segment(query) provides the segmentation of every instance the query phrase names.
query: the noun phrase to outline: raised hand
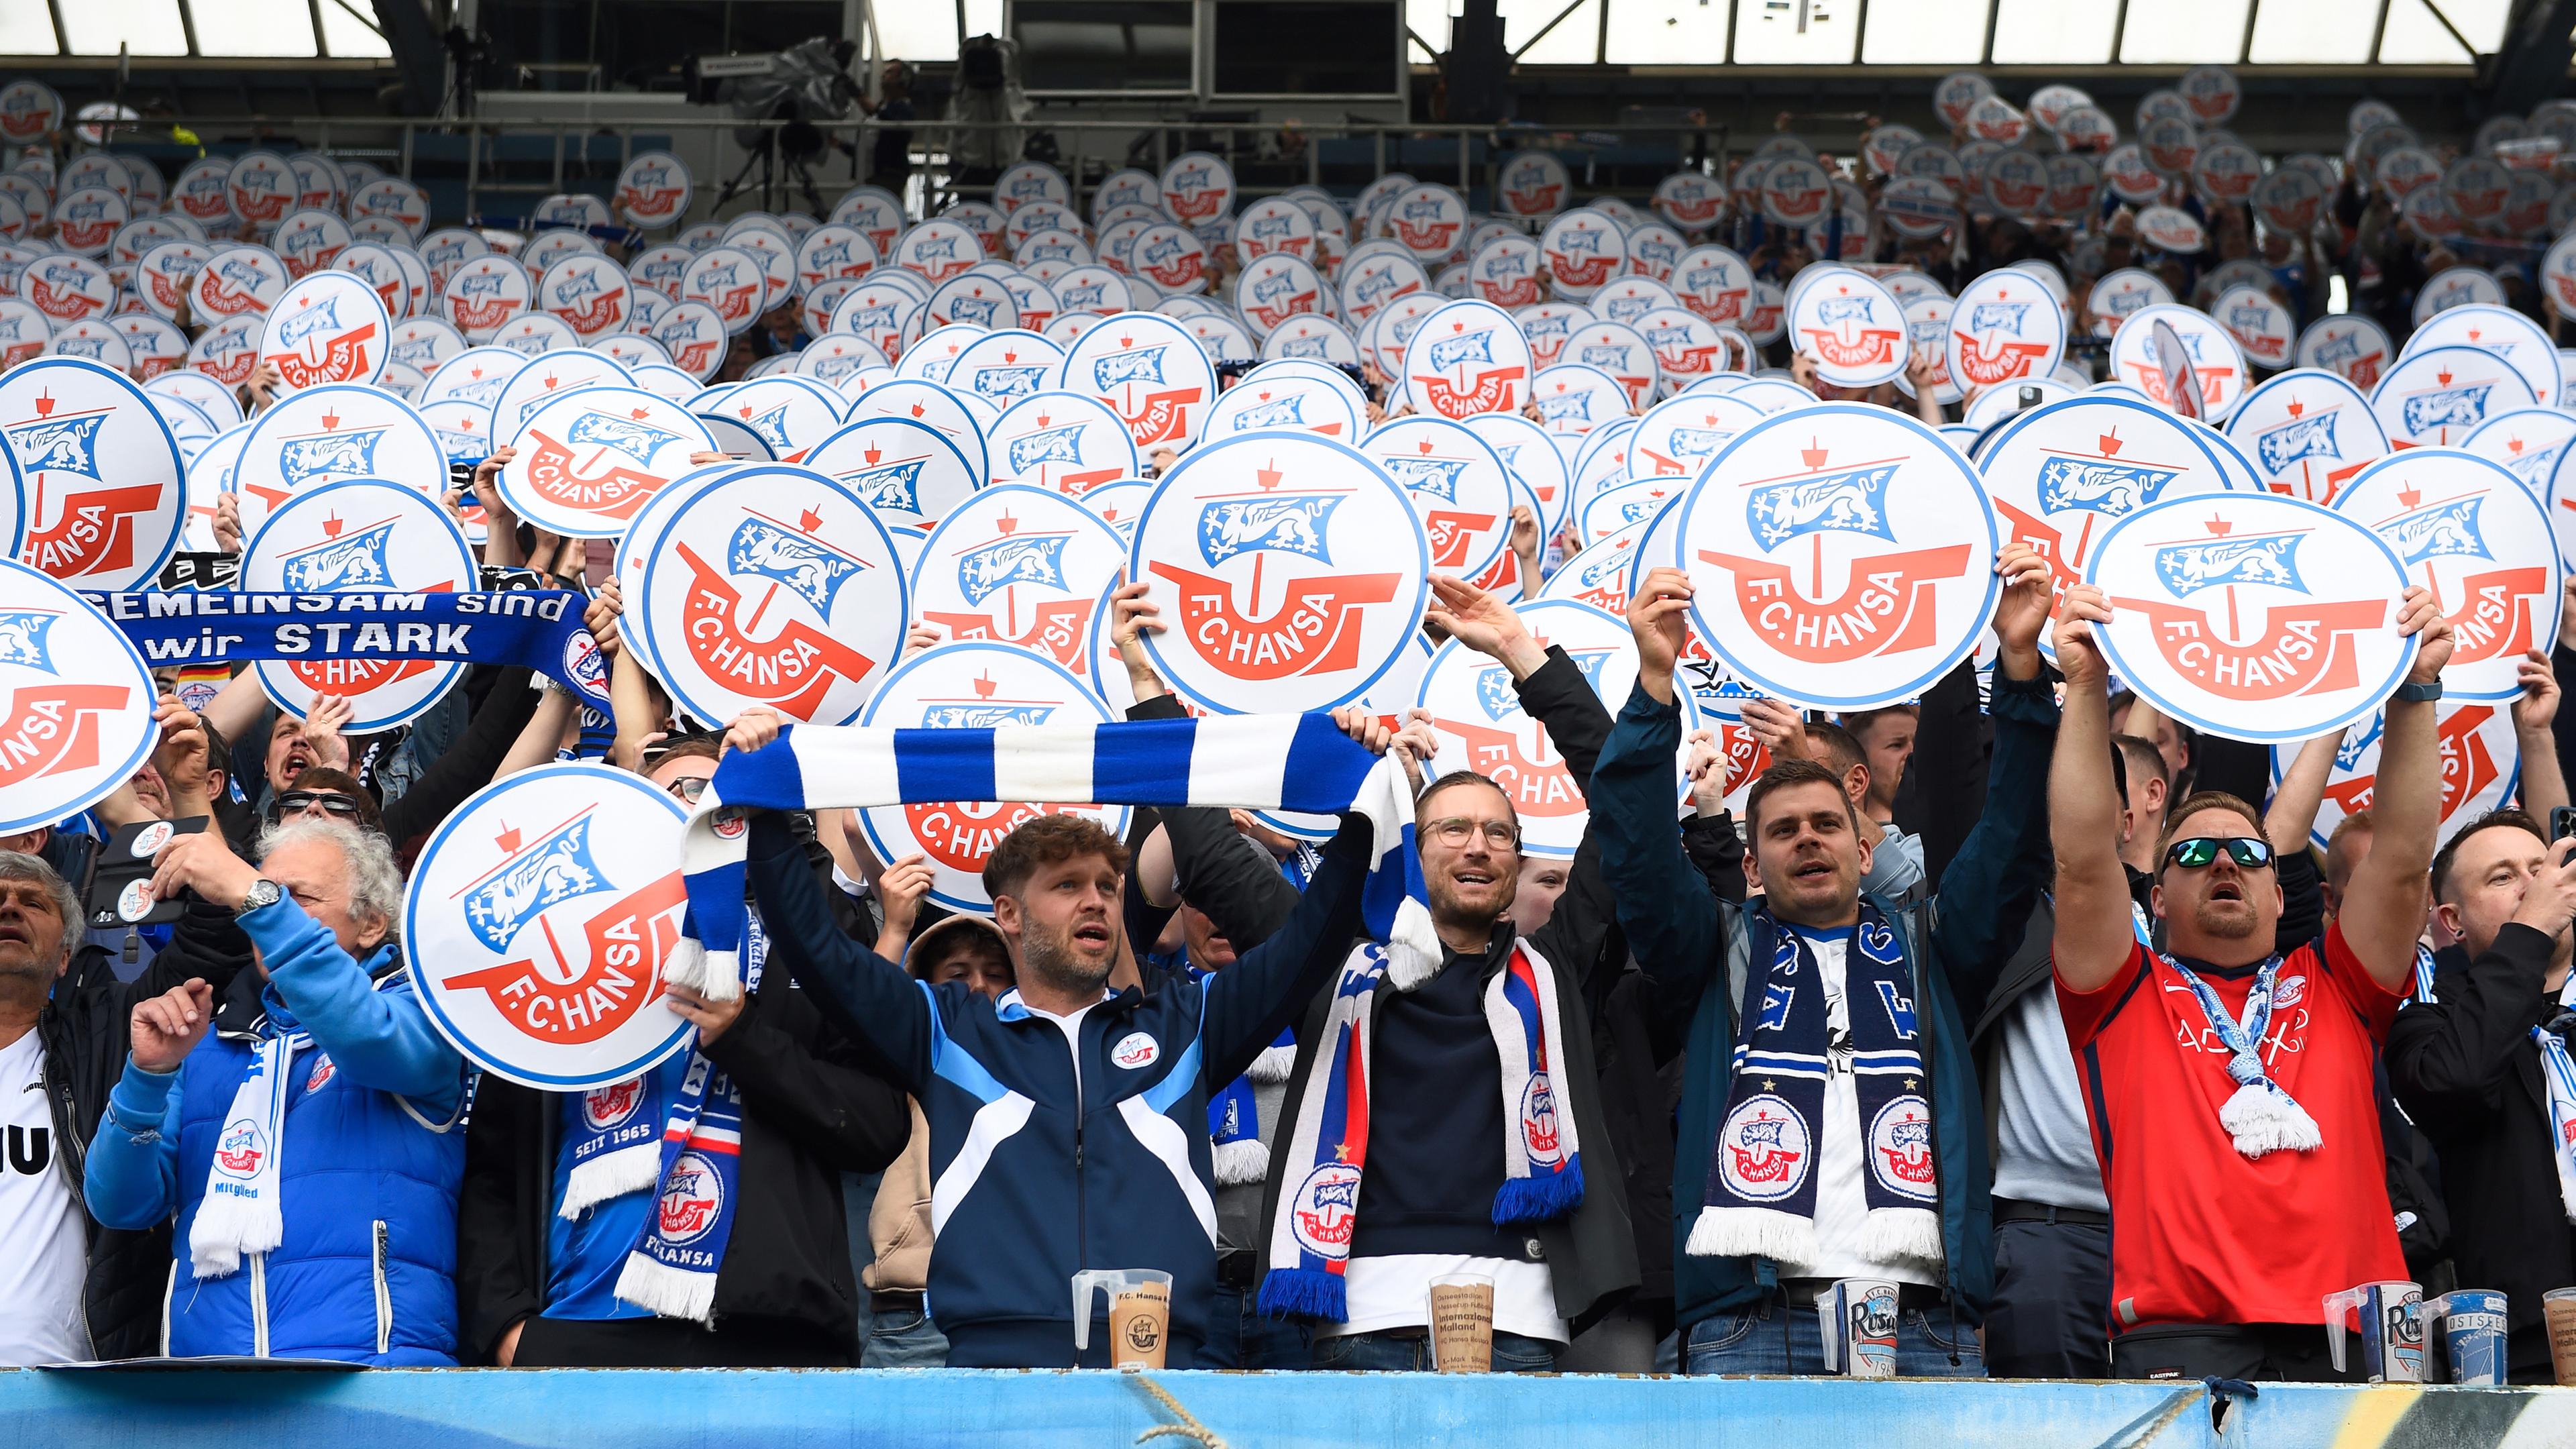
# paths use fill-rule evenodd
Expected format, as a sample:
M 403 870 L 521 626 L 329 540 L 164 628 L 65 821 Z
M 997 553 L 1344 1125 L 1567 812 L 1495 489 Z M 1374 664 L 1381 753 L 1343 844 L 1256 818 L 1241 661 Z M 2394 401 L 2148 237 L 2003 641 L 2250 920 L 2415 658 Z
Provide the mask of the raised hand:
M 2401 637 L 2414 636 L 2420 640 L 2417 655 L 2408 675 L 2408 683 L 2423 684 L 2435 681 L 2451 656 L 2455 642 L 2455 629 L 2450 619 L 2441 612 L 2432 593 L 2421 586 L 2409 586 L 2401 597 L 2397 630 Z
M 1660 703 L 1674 702 L 1672 677 L 1687 641 L 1687 606 L 1695 588 L 1682 570 L 1667 565 L 1650 569 L 1631 596 L 1626 617 L 1640 652 L 1639 682 Z
M 758 750 L 777 738 L 782 725 L 780 716 L 768 708 L 754 707 L 737 716 L 728 727 L 722 742 L 721 753 Z
M 333 694 L 323 694 L 315 697 L 300 727 L 300 733 L 312 750 L 315 764 L 346 772 L 350 763 L 350 749 L 342 730 L 355 717 L 354 703 L 346 697 Z
M 2054 640 L 2057 662 L 2070 687 L 2101 688 L 2107 683 L 2109 668 L 2094 627 L 2111 619 L 2112 611 L 2107 597 L 2097 585 L 2080 584 L 2071 586 L 2059 604 Z
M 165 993 L 137 1002 L 130 1016 L 130 1051 L 135 1064 L 147 1071 L 165 1073 L 175 1070 L 208 1032 L 213 1018 L 213 990 L 203 978 L 193 978 Z
M 1545 654 L 1515 611 L 1497 595 L 1452 575 L 1435 575 L 1429 580 L 1437 601 L 1426 610 L 1426 620 L 1466 646 L 1505 664 L 1515 681 L 1526 677 L 1545 663 Z
M 2053 590 L 2053 575 L 2048 563 L 2024 542 L 2007 543 L 1997 557 L 1993 570 L 2003 581 L 1992 623 L 2003 648 L 1999 663 L 2009 678 L 2029 680 L 2038 677 L 2040 661 L 2036 644 L 2047 625 Z

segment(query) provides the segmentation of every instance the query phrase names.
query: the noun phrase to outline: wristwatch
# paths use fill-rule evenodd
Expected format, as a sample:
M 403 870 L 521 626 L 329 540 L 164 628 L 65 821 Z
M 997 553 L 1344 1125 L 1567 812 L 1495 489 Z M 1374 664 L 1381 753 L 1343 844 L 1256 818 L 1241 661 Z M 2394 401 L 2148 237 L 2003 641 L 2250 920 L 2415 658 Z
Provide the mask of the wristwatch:
M 2443 698 L 2443 684 L 2438 678 L 2430 682 L 2419 684 L 2410 682 L 2402 684 L 2393 692 L 2392 699 L 2402 702 L 2434 702 Z
M 278 884 L 265 878 L 259 878 L 254 881 L 245 892 L 242 902 L 235 914 L 237 919 L 278 902 L 283 897 L 283 890 Z

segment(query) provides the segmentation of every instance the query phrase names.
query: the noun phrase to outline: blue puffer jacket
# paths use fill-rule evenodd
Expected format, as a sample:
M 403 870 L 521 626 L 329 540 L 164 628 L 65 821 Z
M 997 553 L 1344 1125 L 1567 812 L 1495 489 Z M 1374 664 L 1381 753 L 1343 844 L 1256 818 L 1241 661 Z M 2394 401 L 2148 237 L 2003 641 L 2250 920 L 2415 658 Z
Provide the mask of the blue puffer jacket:
M 174 1073 L 146 1073 L 129 1060 L 87 1161 L 84 1187 L 91 1212 L 111 1227 L 144 1228 L 176 1213 L 166 1352 L 176 1355 L 239 1354 L 323 1358 L 383 1365 L 452 1365 L 456 1360 L 455 1237 L 464 1148 L 465 1063 L 428 1023 L 392 945 L 356 962 L 289 898 L 241 919 L 271 977 L 261 999 L 266 1013 L 249 1033 L 210 1035 Z M 300 1030 L 313 1038 L 286 1066 L 291 1089 L 280 1147 L 282 1243 L 229 1275 L 199 1280 L 192 1271 L 189 1243 L 218 1135 L 261 1040 Z
M 928 1276 L 928 1309 L 950 1341 L 950 1367 L 1074 1367 L 1072 1275 L 1084 1269 L 1161 1269 L 1172 1274 L 1167 1364 L 1190 1364 L 1205 1336 L 1216 1283 L 1216 1223 L 1207 1118 L 1208 1091 L 1239 1076 L 1333 976 L 1362 928 L 1360 898 L 1370 856 L 1367 823 L 1345 826 L 1286 924 L 1203 984 L 1177 978 L 1103 997 L 1080 1021 L 1078 1052 L 1058 1023 L 1023 1006 L 1016 990 L 994 1003 L 957 982 L 929 988 L 840 932 L 800 847 L 772 813 L 753 817 L 748 878 L 770 935 L 769 970 L 787 969 L 826 1016 L 879 1059 L 879 1070 L 917 1098 L 929 1126 L 934 1240 Z M 1085 1367 L 1109 1363 L 1105 1302 L 1092 1295 Z

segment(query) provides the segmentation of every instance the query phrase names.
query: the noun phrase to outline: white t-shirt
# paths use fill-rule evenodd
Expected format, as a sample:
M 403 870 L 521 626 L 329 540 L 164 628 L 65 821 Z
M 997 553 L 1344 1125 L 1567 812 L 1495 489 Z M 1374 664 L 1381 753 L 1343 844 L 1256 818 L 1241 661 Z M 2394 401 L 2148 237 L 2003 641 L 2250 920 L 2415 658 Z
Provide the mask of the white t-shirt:
M 1908 1258 L 1877 1260 L 1861 1251 L 1867 1212 L 1861 1130 L 1846 987 L 1846 956 L 1850 933 L 1829 936 L 1801 934 L 1815 958 L 1826 995 L 1828 1014 L 1828 1070 L 1820 1135 L 1814 1226 L 1820 1254 L 1814 1263 L 1777 1262 L 1779 1277 L 1826 1279 L 1872 1277 L 1919 1285 L 1940 1286 L 1939 1265 Z
M 1479 1274 L 1495 1281 L 1494 1329 L 1561 1344 L 1571 1341 L 1567 1321 L 1558 1315 L 1550 1269 L 1543 1263 L 1454 1255 L 1408 1254 L 1350 1258 L 1345 1273 L 1347 1323 L 1317 1325 L 1318 1338 L 1427 1326 L 1431 1279 L 1452 1274 Z
M 0 1256 L 0 1367 L 88 1360 L 93 1355 L 81 1305 L 87 1267 L 85 1231 L 54 1128 L 42 1076 L 44 1055 L 39 1034 L 31 1029 L 0 1054 L 0 1146 L 0 1242 L 8 1244 Z

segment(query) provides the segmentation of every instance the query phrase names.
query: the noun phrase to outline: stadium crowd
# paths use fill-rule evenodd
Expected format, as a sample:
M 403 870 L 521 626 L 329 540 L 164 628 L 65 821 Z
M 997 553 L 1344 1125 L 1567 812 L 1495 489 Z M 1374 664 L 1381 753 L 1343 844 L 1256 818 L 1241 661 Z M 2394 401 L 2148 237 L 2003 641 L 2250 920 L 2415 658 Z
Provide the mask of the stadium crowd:
M 2088 396 L 2219 422 L 2221 393 L 2167 403 L 2172 351 L 2131 369 L 2113 335 L 2145 305 L 2200 314 L 2181 379 L 2235 341 L 2227 404 L 2293 365 L 2343 380 L 2357 405 L 2452 305 L 2519 314 L 2552 340 L 2566 104 L 2448 153 L 2374 112 L 2343 157 L 2255 159 L 2189 91 L 2138 120 L 2153 159 L 2081 96 L 2017 108 L 1984 90 L 1934 140 L 1886 125 L 1840 157 L 1791 136 L 1645 196 L 1524 210 L 1412 181 L 1173 208 L 1171 178 L 1091 178 L 1092 214 L 1042 165 L 917 221 L 864 187 L 825 217 L 749 215 L 663 237 L 650 187 L 552 199 L 522 224 L 433 227 L 418 187 L 296 155 L 275 213 L 222 164 L 209 207 L 183 208 L 191 178 L 44 129 L 0 177 L 0 312 L 13 369 L 84 356 L 128 375 L 173 423 L 187 523 L 142 580 L 42 563 L 49 458 L 8 414 L 28 563 L 96 596 L 243 575 L 290 493 L 224 460 L 304 387 L 236 318 L 275 319 L 307 278 L 354 272 L 382 299 L 395 353 L 358 381 L 432 420 L 442 457 L 410 486 L 471 535 L 483 587 L 577 592 L 605 700 L 519 661 L 479 660 L 391 727 L 328 687 L 285 700 L 258 666 L 161 665 L 142 762 L 91 797 L 0 837 L 0 1234 L 0 1364 L 237 1354 L 410 1366 L 1102 1366 L 1112 1361 L 1107 1310 L 1066 1290 L 1086 1270 L 1161 1270 L 1172 1367 L 1397 1370 L 1433 1367 L 1431 1294 L 1459 1274 L 1488 1282 L 1494 1371 L 1822 1373 L 1813 1307 L 1847 1279 L 1894 1284 L 1899 1376 L 2358 1380 L 2379 1370 L 2328 1346 L 2320 1303 L 2359 1284 L 2502 1293 L 2504 1380 L 2554 1381 L 2545 1295 L 2576 1284 L 2576 827 L 2565 822 L 2576 580 L 2553 571 L 2490 733 L 2513 757 L 2470 790 L 2441 689 L 2473 607 L 2411 583 L 2387 613 L 2406 660 L 2348 731 L 2249 744 L 2160 710 L 2100 639 L 2126 604 L 2006 527 L 1976 638 L 1908 699 L 1842 711 L 1760 696 L 1836 697 L 1835 666 L 1716 701 L 1694 610 L 1732 607 L 1684 567 L 1644 566 L 1599 604 L 1623 623 L 1624 690 L 1526 607 L 1652 511 L 1596 522 L 1586 503 L 1665 474 L 1596 458 L 1668 397 L 1743 395 L 1751 421 L 1822 403 L 1879 410 L 1965 469 L 2018 417 Z M 728 810 L 753 921 L 742 981 L 656 979 L 660 1005 L 695 1031 L 631 1079 L 567 1092 L 484 1068 L 435 1013 L 403 931 L 425 863 L 479 791 L 576 760 L 639 777 L 686 813 L 859 714 L 865 696 L 693 709 L 616 531 L 541 527 L 516 488 L 536 444 L 489 408 L 460 435 L 442 367 L 468 350 L 617 359 L 616 380 L 706 416 L 770 378 L 808 379 L 830 415 L 779 438 L 715 427 L 677 473 L 819 461 L 879 389 L 967 390 L 923 360 L 1011 329 L 1061 356 L 1107 316 L 1180 321 L 1233 408 L 1284 360 L 1329 363 L 1361 434 L 1423 419 L 1406 351 L 1434 305 L 1480 298 L 1513 311 L 1534 366 L 1503 418 L 1560 448 L 1522 468 L 1489 554 L 1429 557 L 1402 649 L 1478 655 L 1494 719 L 1526 718 L 1574 792 L 1574 834 L 1538 853 L 1523 778 L 1454 767 L 1436 711 L 1376 695 L 1330 712 L 1339 734 L 1408 771 L 1406 826 L 1436 951 L 1401 954 L 1368 904 L 1386 832 L 1356 805 L 1337 822 L 1210 803 L 1016 811 L 969 872 L 984 908 L 942 905 L 942 873 L 838 806 Z M 1220 713 L 1178 687 L 1170 645 L 1200 617 L 1160 568 L 1108 578 L 1089 674 L 1104 720 L 1183 722 Z M 1895 366 L 1859 383 L 1796 333 L 1797 286 L 1840 266 L 1881 284 L 1908 324 Z M 2040 293 L 2058 336 L 2043 366 L 1986 386 L 1958 377 L 1952 323 L 2000 275 Z M 1623 393 L 1594 448 L 1537 390 L 1595 355 Z M 1140 431 L 1097 488 L 1177 477 L 1214 433 Z M 601 330 L 548 297 L 562 265 L 602 257 L 631 317 Z M 1613 280 L 1580 282 L 1539 239 L 1584 216 L 1617 238 Z M 950 404 L 988 461 L 972 488 L 1028 480 L 995 404 Z M 478 321 L 457 280 L 488 257 L 509 263 L 506 320 Z M 972 636 L 924 609 L 890 624 L 908 661 Z M 2263 491 L 2294 491 L 2245 437 L 2192 423 Z M 691 258 L 730 247 L 772 278 L 731 299 Z M 99 915 L 100 882 L 175 909 L 144 925 Z M 38 295 L 69 262 L 100 276 L 96 309 Z M 681 1182 L 672 1161 L 717 1142 L 721 1190 Z M 2547 393 L 2481 408 L 2564 417 L 2552 349 Z M 943 270 L 941 221 L 987 263 Z M 919 540 L 958 499 L 890 521 Z M 207 285 L 233 257 L 256 301 Z

